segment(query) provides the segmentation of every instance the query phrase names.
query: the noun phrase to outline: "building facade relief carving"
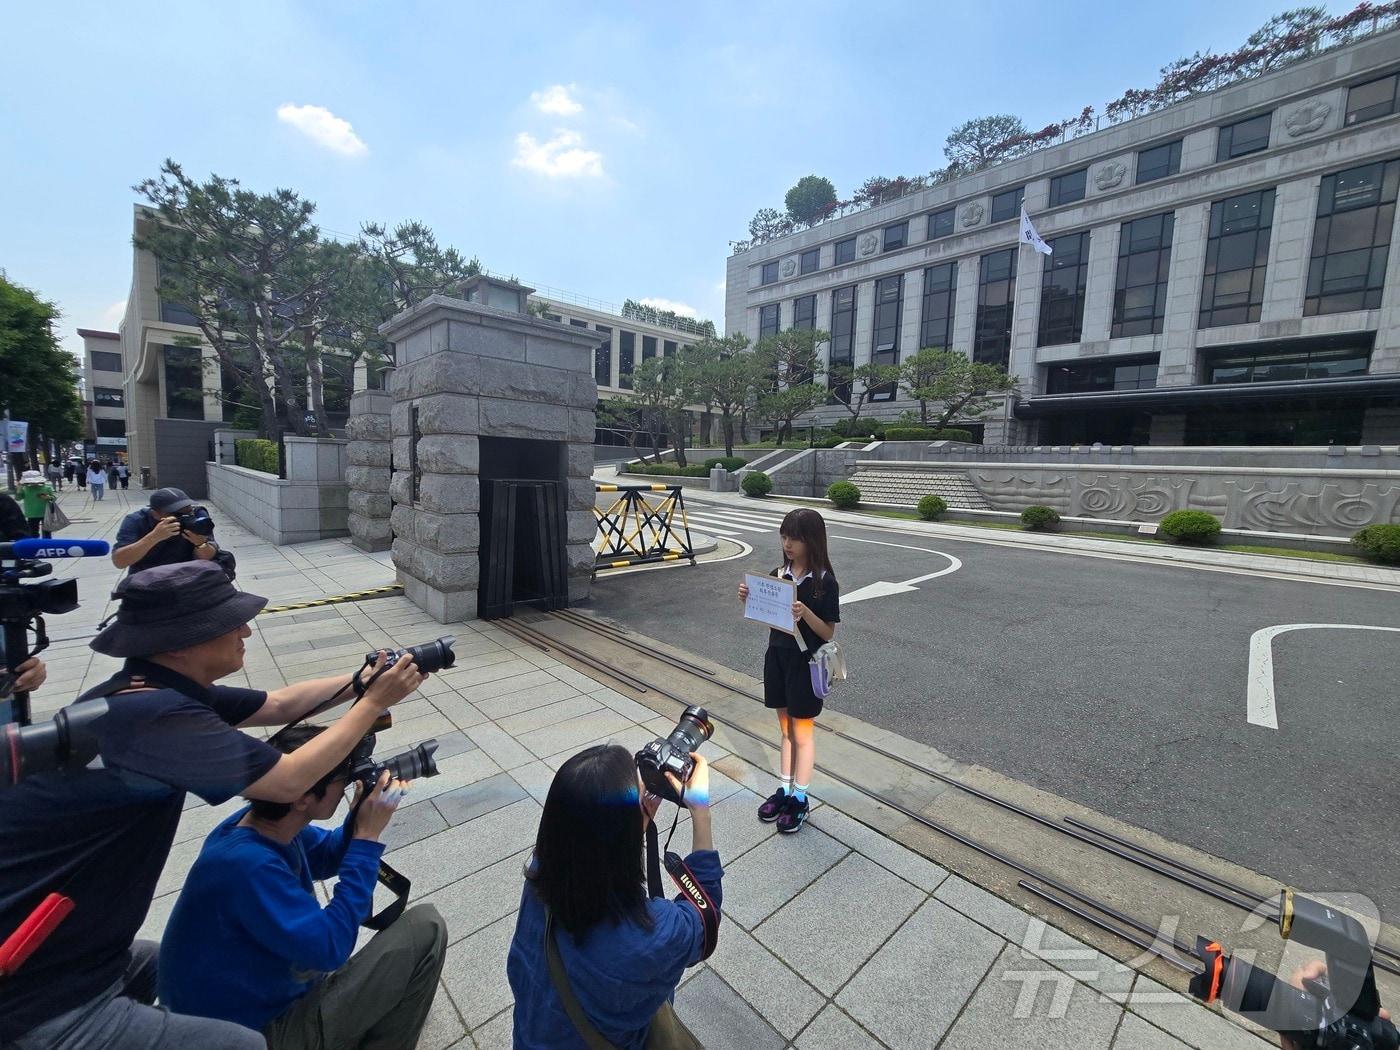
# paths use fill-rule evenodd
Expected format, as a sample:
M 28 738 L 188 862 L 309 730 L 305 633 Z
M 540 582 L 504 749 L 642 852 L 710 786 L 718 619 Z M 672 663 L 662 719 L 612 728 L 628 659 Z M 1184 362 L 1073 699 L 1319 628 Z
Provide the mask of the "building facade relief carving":
M 1104 191 L 1115 188 L 1122 183 L 1127 173 L 1127 165 L 1118 161 L 1113 161 L 1101 166 L 1096 172 L 1093 179 L 1098 190 Z
M 1323 100 L 1316 99 L 1304 102 L 1285 114 L 1284 119 L 1285 130 L 1289 137 L 1295 138 L 1318 131 L 1323 127 L 1332 110 L 1331 104 Z

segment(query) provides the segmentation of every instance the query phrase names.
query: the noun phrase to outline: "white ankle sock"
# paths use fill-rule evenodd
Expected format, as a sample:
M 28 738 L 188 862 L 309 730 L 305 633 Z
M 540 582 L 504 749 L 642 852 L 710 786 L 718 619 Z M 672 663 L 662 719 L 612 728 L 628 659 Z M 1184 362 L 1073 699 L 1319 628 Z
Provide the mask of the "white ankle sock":
M 791 794 L 793 789 L 793 778 L 790 776 L 780 777 L 780 785 L 785 794 Z

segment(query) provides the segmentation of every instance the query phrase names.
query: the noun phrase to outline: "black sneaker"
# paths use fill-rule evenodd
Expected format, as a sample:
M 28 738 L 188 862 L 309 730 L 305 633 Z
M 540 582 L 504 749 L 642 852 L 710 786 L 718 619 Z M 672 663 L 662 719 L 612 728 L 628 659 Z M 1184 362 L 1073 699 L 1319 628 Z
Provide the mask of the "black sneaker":
M 805 797 L 800 801 L 794 796 L 788 796 L 784 801 L 784 805 L 777 819 L 777 826 L 779 833 L 790 834 L 798 832 L 808 818 L 810 807 L 809 802 Z
M 758 810 L 759 819 L 764 822 L 772 822 L 778 819 L 783 809 L 785 800 L 789 797 L 781 786 L 777 791 L 761 804 Z

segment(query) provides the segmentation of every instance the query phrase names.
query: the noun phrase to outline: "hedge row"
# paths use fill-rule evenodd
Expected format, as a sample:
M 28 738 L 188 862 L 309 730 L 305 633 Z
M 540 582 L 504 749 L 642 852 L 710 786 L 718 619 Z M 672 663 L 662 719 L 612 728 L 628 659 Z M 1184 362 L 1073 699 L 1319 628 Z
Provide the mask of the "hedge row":
M 235 439 L 235 461 L 238 466 L 275 475 L 279 474 L 279 464 L 278 443 L 270 439 Z
M 886 427 L 884 431 L 884 440 L 893 441 L 954 441 L 974 444 L 972 432 L 966 430 L 953 428 L 938 429 L 927 427 Z
M 737 456 L 708 457 L 704 462 L 704 466 L 707 470 L 719 467 L 731 472 L 735 471 L 747 464 L 747 460 Z
M 691 477 L 708 477 L 710 468 L 702 465 L 693 465 L 682 468 L 673 463 L 661 464 L 628 464 L 626 468 L 627 473 L 649 475 Z

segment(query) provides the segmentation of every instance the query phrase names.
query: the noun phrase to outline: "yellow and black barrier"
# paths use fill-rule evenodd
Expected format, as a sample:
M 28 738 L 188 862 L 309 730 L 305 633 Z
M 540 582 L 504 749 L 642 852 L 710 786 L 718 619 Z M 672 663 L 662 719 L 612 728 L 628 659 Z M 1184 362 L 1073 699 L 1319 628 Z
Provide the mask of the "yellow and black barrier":
M 403 589 L 399 584 L 332 596 L 310 601 L 286 605 L 265 607 L 259 615 L 308 609 L 331 605 L 377 598 L 396 596 L 403 594 Z
M 594 571 L 650 563 L 687 559 L 694 565 L 695 556 L 686 515 L 682 490 L 679 485 L 651 484 L 632 486 L 597 484 L 595 488 L 598 493 L 616 493 L 617 497 L 605 510 L 595 505 L 594 511 L 598 524 L 600 543 L 596 551 Z M 651 497 L 651 493 L 666 493 L 662 498 Z

